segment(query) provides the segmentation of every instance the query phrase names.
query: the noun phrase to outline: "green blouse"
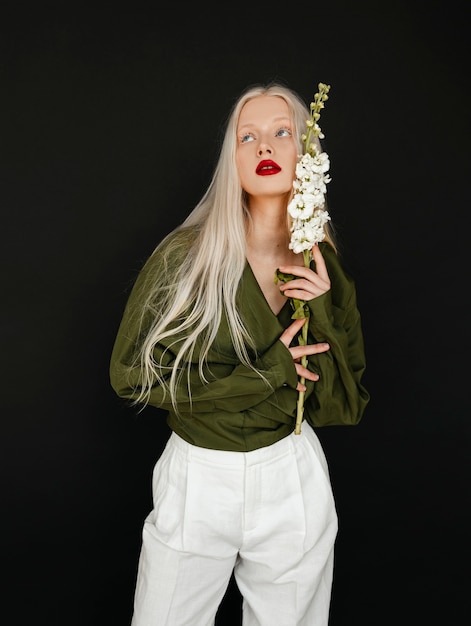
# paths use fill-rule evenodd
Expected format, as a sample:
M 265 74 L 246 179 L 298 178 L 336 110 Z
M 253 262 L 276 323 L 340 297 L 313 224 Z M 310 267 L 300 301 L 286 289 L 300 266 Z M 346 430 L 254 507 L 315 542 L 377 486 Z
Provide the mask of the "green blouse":
M 254 370 L 240 363 L 232 345 L 226 319 L 222 319 L 216 339 L 209 353 L 205 371 L 208 382 L 202 382 L 198 373 L 197 350 L 193 362 L 187 364 L 190 376 L 191 402 L 188 391 L 188 380 L 185 374 L 177 393 L 178 415 L 174 411 L 168 392 L 164 397 L 163 388 L 156 384 L 152 389 L 149 404 L 166 410 L 169 427 L 189 443 L 202 447 L 235 451 L 249 451 L 272 444 L 294 431 L 298 393 L 296 389 L 297 375 L 291 353 L 278 338 L 291 321 L 292 310 L 289 299 L 278 315 L 273 314 L 247 262 L 238 290 L 237 306 L 244 323 L 255 340 L 258 355 L 252 364 L 264 374 L 265 380 Z M 370 396 L 361 383 L 365 362 L 363 338 L 354 282 L 342 269 L 337 255 L 328 243 L 320 243 L 331 282 L 331 290 L 309 302 L 309 342 L 329 342 L 330 351 L 309 357 L 309 368 L 320 375 L 318 382 L 306 381 L 304 417 L 313 427 L 329 425 L 355 425 L 360 421 Z M 110 370 L 111 385 L 120 398 L 134 399 L 138 395 L 139 369 L 129 371 L 139 336 L 139 328 L 132 315 L 145 285 L 154 272 L 162 271 L 161 258 L 155 253 L 148 261 L 139 275 L 129 297 L 112 351 Z M 155 348 L 154 354 L 157 361 L 163 357 L 164 366 L 172 366 L 177 328 L 174 336 Z

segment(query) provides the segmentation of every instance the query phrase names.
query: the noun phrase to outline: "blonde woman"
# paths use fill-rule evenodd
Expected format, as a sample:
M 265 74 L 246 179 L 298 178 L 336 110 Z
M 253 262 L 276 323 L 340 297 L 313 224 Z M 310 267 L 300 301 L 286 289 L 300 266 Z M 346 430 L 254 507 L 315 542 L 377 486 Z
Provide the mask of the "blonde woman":
M 243 599 L 244 626 L 323 626 L 328 624 L 337 518 L 327 464 L 314 428 L 326 425 L 358 424 L 370 396 L 360 381 L 365 368 L 364 345 L 354 283 L 341 267 L 330 223 L 325 226 L 325 241 L 313 247 L 311 267 L 289 247 L 290 229 L 287 207 L 292 195 L 296 164 L 301 151 L 301 134 L 310 112 L 300 97 L 285 85 L 273 84 L 249 87 L 235 103 L 227 121 L 225 136 L 216 168 L 206 193 L 184 222 L 160 242 L 139 275 L 128 300 L 114 346 L 110 365 L 111 384 L 118 395 L 140 406 L 150 405 L 167 410 L 170 437 L 153 473 L 154 507 L 145 521 L 134 603 L 133 626 L 211 626 L 233 571 Z M 310 319 L 292 319 L 291 298 L 307 301 Z M 304 419 L 300 435 L 293 433 L 299 392 L 304 392 Z M 287 283 L 274 282 L 276 269 L 295 277 Z M 308 323 L 308 344 L 297 344 L 302 325 Z M 307 356 L 307 368 L 300 362 Z

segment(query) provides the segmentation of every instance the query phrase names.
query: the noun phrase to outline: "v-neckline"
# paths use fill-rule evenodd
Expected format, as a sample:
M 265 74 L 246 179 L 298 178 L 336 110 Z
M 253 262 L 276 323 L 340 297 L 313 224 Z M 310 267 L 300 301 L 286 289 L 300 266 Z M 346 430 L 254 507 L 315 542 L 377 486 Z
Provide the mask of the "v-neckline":
M 291 306 L 288 298 L 286 298 L 286 301 L 281 307 L 277 313 L 275 313 L 269 303 L 260 285 L 250 264 L 247 258 L 246 260 L 246 266 L 250 273 L 252 278 L 255 283 L 260 294 L 267 308 L 273 316 L 279 320 L 279 317 L 287 306 Z

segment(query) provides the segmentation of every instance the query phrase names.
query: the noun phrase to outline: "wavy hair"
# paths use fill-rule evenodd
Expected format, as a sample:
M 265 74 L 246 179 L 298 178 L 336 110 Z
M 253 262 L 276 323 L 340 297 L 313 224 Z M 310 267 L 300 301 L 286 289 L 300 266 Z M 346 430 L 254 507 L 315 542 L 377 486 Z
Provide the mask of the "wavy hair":
M 139 368 L 140 374 L 139 393 L 135 403 L 143 404 L 147 402 L 153 385 L 159 384 L 169 393 L 177 414 L 176 392 L 180 377 L 187 371 L 190 398 L 188 363 L 194 362 L 195 346 L 198 341 L 199 377 L 205 382 L 204 368 L 210 348 L 215 339 L 223 314 L 226 316 L 233 346 L 239 360 L 249 368 L 255 369 L 249 353 L 256 354 L 255 344 L 237 310 L 236 295 L 246 261 L 246 235 L 250 217 L 247 194 L 241 187 L 236 163 L 237 125 L 241 110 L 248 101 L 259 96 L 278 96 L 287 102 L 292 120 L 294 137 L 297 142 L 298 154 L 302 152 L 301 134 L 310 115 L 309 109 L 298 94 L 282 84 L 272 82 L 252 86 L 246 89 L 234 103 L 225 124 L 225 132 L 217 163 L 207 190 L 183 223 L 166 236 L 153 251 L 151 257 L 157 255 L 161 264 L 166 270 L 150 275 L 144 287 L 144 298 L 140 301 L 138 314 L 143 335 L 130 369 Z M 154 360 L 154 349 L 157 344 L 170 342 L 171 349 L 176 355 L 171 366 Z M 336 249 L 333 230 L 329 222 L 326 226 L 326 240 Z M 172 342 L 177 327 L 179 336 Z M 287 211 L 287 232 L 290 225 Z

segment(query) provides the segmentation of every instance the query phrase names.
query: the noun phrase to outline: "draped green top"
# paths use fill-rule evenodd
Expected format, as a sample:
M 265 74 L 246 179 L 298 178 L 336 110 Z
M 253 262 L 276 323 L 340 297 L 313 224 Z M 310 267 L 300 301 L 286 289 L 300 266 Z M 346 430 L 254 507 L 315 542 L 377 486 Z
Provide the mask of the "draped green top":
M 177 392 L 178 414 L 174 410 L 169 394 L 164 394 L 161 385 L 154 384 L 148 404 L 166 410 L 169 427 L 189 443 L 202 447 L 235 451 L 248 451 L 272 444 L 294 431 L 298 393 L 296 389 L 297 375 L 291 354 L 278 337 L 291 322 L 292 311 L 289 299 L 277 316 L 273 313 L 247 262 L 238 289 L 237 306 L 244 323 L 256 342 L 257 353 L 253 363 L 263 376 L 240 362 L 233 348 L 225 315 L 221 321 L 216 339 L 210 350 L 204 370 L 207 382 L 201 381 L 198 370 L 198 346 L 192 362 L 188 363 L 191 393 L 190 399 L 186 373 L 182 378 Z M 360 316 L 357 306 L 354 282 L 342 269 L 338 256 L 329 244 L 321 242 L 320 247 L 324 257 L 331 282 L 331 290 L 309 302 L 309 342 L 329 342 L 330 351 L 309 357 L 308 367 L 320 375 L 318 382 L 306 381 L 304 417 L 313 427 L 329 425 L 355 425 L 360 421 L 370 396 L 360 381 L 366 366 Z M 120 398 L 135 399 L 138 393 L 140 373 L 138 367 L 130 369 L 141 332 L 133 313 L 153 272 L 163 272 L 161 255 L 153 254 L 137 278 L 128 300 L 113 348 L 110 366 L 111 385 Z M 174 336 L 155 347 L 154 358 L 171 367 L 178 332 L 177 327 Z

